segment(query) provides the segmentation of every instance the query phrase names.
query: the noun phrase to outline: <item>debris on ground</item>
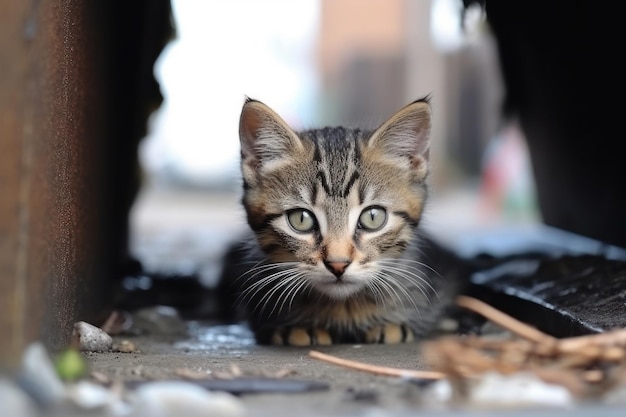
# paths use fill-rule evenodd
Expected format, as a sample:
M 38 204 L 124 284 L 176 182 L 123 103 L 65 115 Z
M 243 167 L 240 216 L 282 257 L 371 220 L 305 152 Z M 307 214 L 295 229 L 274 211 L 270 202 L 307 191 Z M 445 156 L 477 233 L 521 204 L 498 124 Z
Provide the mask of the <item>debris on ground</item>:
M 158 305 L 159 306 L 148 307 L 137 310 L 133 314 L 131 331 L 138 334 L 147 334 L 158 337 L 174 338 L 183 337 L 187 334 L 187 324 L 175 308 L 170 306 Z
M 346 367 L 377 374 L 421 380 L 438 381 L 430 389 L 439 393 L 433 396 L 442 400 L 484 405 L 540 405 L 567 406 L 579 401 L 596 400 L 614 403 L 626 403 L 626 329 L 618 329 L 597 334 L 560 339 L 555 338 L 521 322 L 474 298 L 463 296 L 458 298 L 458 305 L 479 314 L 508 331 L 505 336 L 443 336 L 423 344 L 422 351 L 432 370 L 426 371 L 382 367 L 338 358 L 315 351 L 309 352 L 311 357 Z
M 113 344 L 112 349 L 113 351 L 123 353 L 137 353 L 140 351 L 139 350 L 134 342 L 127 340 L 120 340 L 120 341 Z
M 257 394 L 300 393 L 322 391 L 326 391 L 330 389 L 329 383 L 313 380 L 304 380 L 288 378 L 254 377 L 255 376 L 242 376 L 237 378 L 227 379 L 207 379 L 181 380 L 181 382 L 185 382 L 210 391 L 216 391 L 223 392 L 239 396 L 245 394 Z M 131 389 L 135 389 L 151 382 L 133 380 L 125 382 L 125 386 Z
M 84 377 L 87 373 L 88 366 L 84 357 L 76 348 L 67 348 L 59 353 L 54 360 L 54 365 L 58 376 L 64 381 L 75 381 Z
M 131 313 L 127 311 L 121 310 L 113 310 L 109 315 L 102 325 L 101 329 L 111 336 L 119 335 L 130 330 L 133 324 L 133 318 Z
M 149 416 L 153 417 L 198 416 L 214 415 L 227 416 L 242 416 L 246 409 L 240 399 L 224 390 L 212 390 L 208 387 L 185 381 L 146 381 L 132 386 L 113 380 L 98 372 L 86 372 L 84 358 L 80 360 L 82 353 L 72 348 L 60 353 L 55 363 L 43 345 L 37 341 L 26 349 L 21 367 L 14 379 L 0 378 L 0 399 L 2 406 L 2 415 L 21 416 L 35 416 L 39 415 L 54 416 L 121 416 L 132 417 Z M 80 369 L 82 377 L 79 378 L 76 369 Z M 67 378 L 70 373 L 74 378 Z
M 246 369 L 241 369 L 238 365 L 233 363 L 230 366 L 228 370 L 220 370 L 213 372 L 211 376 L 216 379 L 232 379 L 244 377 L 251 377 L 274 378 L 280 379 L 297 374 L 296 369 L 287 368 L 283 368 L 273 371 L 262 368 Z
M 255 393 L 289 393 L 327 390 L 331 387 L 324 382 L 290 378 L 298 373 L 294 369 L 282 368 L 275 371 L 271 371 L 261 368 L 257 368 L 245 371 L 235 364 L 231 364 L 228 370 L 218 370 L 214 371 L 179 368 L 174 371 L 175 375 L 210 390 L 225 391 L 237 395 Z M 129 385 L 136 386 L 142 382 L 132 381 Z
M 437 380 L 447 377 L 444 373 L 420 370 L 400 369 L 378 366 L 340 358 L 317 351 L 310 351 L 309 356 L 313 358 L 334 364 L 379 375 L 397 377 L 408 379 L 425 380 Z
M 144 374 L 144 366 L 138 363 L 130 372 L 140 380 L 126 380 L 109 376 L 101 372 L 90 370 L 86 355 L 96 352 L 140 353 L 135 343 L 124 338 L 114 342 L 111 336 L 96 326 L 81 321 L 75 323 L 71 346 L 52 356 L 40 342 L 33 343 L 25 351 L 22 365 L 14 379 L 0 379 L 0 399 L 5 406 L 2 411 L 17 416 L 34 416 L 43 413 L 48 416 L 126 416 L 130 417 L 149 416 L 203 416 L 208 415 L 239 416 L 246 413 L 245 407 L 238 395 L 254 393 L 293 393 L 324 390 L 329 390 L 329 384 L 316 381 L 286 378 L 296 373 L 293 369 L 265 370 L 261 368 L 243 369 L 234 363 L 224 370 L 204 371 L 182 368 L 176 370 L 173 376 L 163 379 L 152 379 Z M 151 337 L 157 334 L 170 336 L 180 331 L 180 318 L 171 310 L 159 307 L 141 312 L 138 320 L 132 319 L 133 324 L 149 324 Z M 110 324 L 118 319 L 112 318 L 106 328 L 113 329 Z M 123 334 L 130 328 L 119 332 Z
M 73 333 L 73 344 L 79 347 L 81 351 L 101 352 L 108 351 L 112 348 L 113 342 L 112 337 L 101 329 L 93 325 L 83 321 L 79 321 L 74 324 Z
M 63 401 L 65 394 L 65 385 L 57 373 L 52 361 L 45 347 L 40 343 L 33 343 L 27 347 L 23 355 L 21 368 L 17 376 L 17 380 L 24 391 L 28 393 L 33 400 L 38 404 L 44 407 L 50 407 Z
M 245 409 L 241 401 L 231 394 L 221 391 L 210 391 L 192 383 L 181 381 L 160 381 L 143 384 L 137 387 L 132 396 L 135 408 L 131 416 L 149 416 L 153 417 L 202 416 L 214 415 L 219 416 L 239 416 L 245 414 Z
M 490 320 L 508 330 L 513 335 L 502 337 L 482 337 L 476 336 L 454 337 L 444 337 L 424 344 L 423 354 L 434 369 L 445 374 L 450 381 L 457 385 L 457 389 L 463 391 L 463 385 L 488 373 L 497 373 L 503 375 L 529 374 L 548 384 L 558 385 L 567 389 L 575 398 L 583 400 L 600 398 L 613 388 L 625 384 L 624 371 L 626 364 L 626 329 L 619 329 L 598 334 L 559 339 L 552 337 L 510 317 L 488 305 L 470 297 L 460 297 L 458 304 L 483 315 Z
M 558 339 L 527 325 L 476 299 L 459 296 L 457 305 L 485 318 L 489 324 L 503 331 L 479 335 L 440 336 L 419 345 L 429 370 L 391 368 L 344 359 L 326 353 L 311 351 L 309 357 L 347 368 L 394 378 L 406 388 L 410 407 L 445 408 L 464 406 L 486 409 L 532 407 L 572 408 L 586 401 L 604 404 L 626 404 L 626 328 L 592 335 Z M 151 365 L 141 362 L 128 362 L 131 373 L 129 379 L 88 369 L 86 358 L 92 354 L 74 345 L 51 358 L 42 344 L 36 343 L 26 349 L 21 368 L 14 380 L 0 379 L 0 399 L 10 415 L 27 416 L 38 410 L 51 410 L 50 416 L 86 415 L 109 416 L 243 415 L 250 412 L 247 394 L 277 394 L 331 391 L 332 383 L 318 377 L 298 378 L 300 368 L 292 362 L 279 368 L 266 369 L 258 363 L 246 366 L 245 362 L 221 363 L 221 367 L 210 368 L 201 361 L 194 367 L 183 360 L 179 366 L 157 376 L 145 372 Z M 378 391 L 369 386 L 356 388 L 349 392 L 347 398 L 367 404 L 376 404 L 382 397 Z M 134 341 L 119 339 L 105 355 L 114 355 L 118 352 L 138 352 Z M 86 323 L 76 327 L 90 328 Z

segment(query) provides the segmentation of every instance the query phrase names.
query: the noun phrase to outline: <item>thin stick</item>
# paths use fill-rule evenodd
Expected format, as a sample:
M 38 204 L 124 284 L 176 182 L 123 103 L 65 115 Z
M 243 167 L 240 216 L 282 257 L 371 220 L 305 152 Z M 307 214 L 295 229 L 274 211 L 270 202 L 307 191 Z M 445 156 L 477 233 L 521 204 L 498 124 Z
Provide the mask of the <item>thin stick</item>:
M 418 379 L 438 380 L 446 377 L 446 375 L 439 372 L 429 371 L 409 370 L 372 365 L 345 359 L 315 351 L 310 351 L 309 356 L 326 362 L 352 369 L 359 370 L 379 375 L 400 377 Z
M 525 339 L 542 344 L 552 345 L 557 343 L 557 339 L 538 330 L 510 316 L 475 298 L 466 296 L 459 296 L 456 301 L 458 305 L 482 315 L 482 316 Z
M 559 342 L 559 350 L 563 352 L 574 352 L 592 346 L 597 346 L 606 348 L 611 347 L 618 347 L 622 348 L 626 347 L 626 329 L 615 329 L 603 333 L 574 337 L 564 339 Z

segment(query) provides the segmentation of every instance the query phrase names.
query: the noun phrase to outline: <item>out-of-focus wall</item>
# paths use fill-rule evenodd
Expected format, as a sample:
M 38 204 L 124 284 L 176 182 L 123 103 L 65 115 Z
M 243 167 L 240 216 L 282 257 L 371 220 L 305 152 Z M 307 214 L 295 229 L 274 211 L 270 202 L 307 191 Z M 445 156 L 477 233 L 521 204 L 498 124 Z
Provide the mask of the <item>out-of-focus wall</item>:
M 54 350 L 68 345 L 74 321 L 94 321 L 107 312 L 113 300 L 113 286 L 121 276 L 127 260 L 127 232 L 128 212 L 138 186 L 137 143 L 145 133 L 145 123 L 149 113 L 161 102 L 158 87 L 152 76 L 152 65 L 170 34 L 169 1 L 112 2 L 52 1 L 3 3 L 0 25 L 0 368 L 15 368 L 25 345 L 39 339 Z

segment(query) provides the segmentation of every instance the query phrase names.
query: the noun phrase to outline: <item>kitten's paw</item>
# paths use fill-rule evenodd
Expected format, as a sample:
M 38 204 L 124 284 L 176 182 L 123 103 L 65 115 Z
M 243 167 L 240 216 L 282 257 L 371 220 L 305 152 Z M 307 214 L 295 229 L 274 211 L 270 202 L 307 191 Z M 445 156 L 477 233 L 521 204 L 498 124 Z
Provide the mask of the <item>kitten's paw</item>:
M 377 343 L 394 344 L 413 341 L 414 337 L 413 333 L 409 327 L 405 325 L 391 324 L 386 324 L 381 326 L 376 326 L 368 330 L 365 337 L 367 343 Z
M 326 330 L 319 328 L 309 329 L 311 328 L 291 327 L 291 328 L 275 330 L 272 336 L 272 345 L 305 346 L 313 346 L 332 345 L 332 339 L 330 335 Z

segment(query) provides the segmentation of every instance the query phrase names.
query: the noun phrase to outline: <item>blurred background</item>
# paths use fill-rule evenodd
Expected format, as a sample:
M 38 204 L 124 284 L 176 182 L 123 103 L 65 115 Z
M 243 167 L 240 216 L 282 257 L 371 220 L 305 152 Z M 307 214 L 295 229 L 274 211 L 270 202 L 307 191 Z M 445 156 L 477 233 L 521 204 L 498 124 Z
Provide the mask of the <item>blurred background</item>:
M 206 286 L 198 290 L 197 276 L 208 286 L 214 285 L 228 245 L 245 229 L 238 169 L 238 118 L 246 95 L 269 104 L 296 129 L 339 124 L 371 129 L 414 99 L 430 94 L 433 111 L 431 197 L 421 224 L 428 232 L 461 255 L 476 259 L 479 253 L 494 258 L 539 252 L 557 256 L 581 252 L 626 260 L 626 199 L 622 198 L 624 145 L 621 107 L 596 98 L 622 92 L 620 12 L 590 1 L 514 2 L 475 0 L 322 0 L 277 1 L 209 0 L 63 1 L 8 2 L 0 14 L 0 326 L 0 366 L 16 364 L 27 344 L 40 339 L 57 349 L 68 345 L 76 320 L 103 323 L 112 309 L 161 304 L 180 306 L 203 302 Z M 600 275 L 600 286 L 623 309 L 624 303 Z M 532 176 L 526 145 L 534 158 Z
M 430 94 L 433 111 L 432 149 L 431 153 L 433 193 L 423 225 L 438 239 L 450 244 L 472 232 L 509 225 L 524 227 L 539 221 L 533 184 L 524 137 L 514 121 L 501 117 L 503 91 L 495 43 L 482 10 L 477 5 L 464 9 L 462 0 L 336 0 L 208 1 L 172 0 L 176 36 L 160 55 L 154 70 L 164 97 L 164 104 L 151 116 L 148 135 L 140 145 L 140 159 L 143 172 L 142 187 L 131 211 L 131 249 L 147 270 L 186 274 L 199 273 L 205 283 L 214 283 L 225 246 L 246 226 L 240 204 L 238 119 L 246 95 L 265 102 L 296 129 L 342 124 L 349 127 L 374 128 L 401 107 L 418 98 Z

